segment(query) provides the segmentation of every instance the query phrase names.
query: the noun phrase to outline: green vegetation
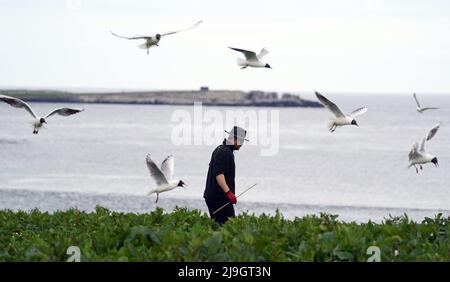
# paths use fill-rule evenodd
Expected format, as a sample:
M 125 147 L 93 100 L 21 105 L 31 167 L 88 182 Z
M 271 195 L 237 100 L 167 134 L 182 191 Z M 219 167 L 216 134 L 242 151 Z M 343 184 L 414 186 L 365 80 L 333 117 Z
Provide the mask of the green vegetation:
M 324 214 L 287 220 L 278 213 L 274 216 L 263 215 L 259 216 L 244 214 L 231 220 L 221 227 L 209 219 L 207 215 L 195 210 L 177 209 L 170 213 L 165 213 L 160 208 L 148 214 L 119 213 L 98 207 L 94 213 L 87 213 L 76 210 L 57 212 L 51 214 L 35 210 L 28 213 L 24 212 L 0 211 L 0 261 L 66 261 L 69 257 L 66 253 L 68 246 L 77 246 L 81 249 L 81 261 L 366 261 L 371 256 L 366 253 L 369 246 L 379 246 L 382 261 L 450 261 L 450 219 L 438 214 L 434 219 L 426 218 L 420 223 L 413 222 L 406 216 L 386 219 L 380 224 L 369 222 L 365 224 L 339 222 L 336 216 Z

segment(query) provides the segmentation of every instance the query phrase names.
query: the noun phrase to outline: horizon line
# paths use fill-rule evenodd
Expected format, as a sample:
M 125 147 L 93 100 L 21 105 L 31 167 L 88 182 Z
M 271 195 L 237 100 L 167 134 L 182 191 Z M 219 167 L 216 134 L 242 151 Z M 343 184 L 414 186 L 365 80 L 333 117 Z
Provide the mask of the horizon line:
M 23 87 L 19 86 L 0 86 L 0 91 L 5 90 L 44 91 L 56 91 L 67 92 L 76 94 L 89 93 L 112 93 L 135 92 L 151 92 L 160 91 L 164 92 L 177 91 L 201 91 L 201 87 L 207 87 L 209 91 L 241 91 L 243 92 L 260 91 L 267 93 L 273 92 L 281 94 L 293 94 L 297 95 L 308 94 L 313 94 L 317 91 L 329 94 L 344 95 L 360 95 L 364 94 L 369 95 L 411 95 L 414 93 L 430 95 L 449 95 L 450 91 L 446 92 L 429 92 L 411 91 L 407 92 L 403 91 L 382 91 L 378 92 L 370 91 L 332 91 L 317 90 L 317 88 L 309 90 L 273 90 L 251 89 L 247 90 L 228 88 L 230 89 L 212 88 L 206 85 L 195 88 L 176 88 L 174 89 L 164 88 L 118 87 L 74 87 L 32 86 Z

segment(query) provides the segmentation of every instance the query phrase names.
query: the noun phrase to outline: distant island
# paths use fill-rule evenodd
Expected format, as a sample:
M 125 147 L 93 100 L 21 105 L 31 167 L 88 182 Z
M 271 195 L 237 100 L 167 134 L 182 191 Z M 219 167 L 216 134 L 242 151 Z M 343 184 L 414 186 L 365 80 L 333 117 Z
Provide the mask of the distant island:
M 324 107 L 317 101 L 306 100 L 295 94 L 258 91 L 249 91 L 249 92 L 229 90 L 211 90 L 207 87 L 202 87 L 198 90 L 174 91 L 141 91 L 119 92 L 95 93 L 81 93 L 61 91 L 45 90 L 0 90 L 1 94 L 12 96 L 32 102 L 53 102 L 76 103 L 92 103 L 115 104 L 141 104 L 164 105 L 191 105 L 195 102 L 202 102 L 203 105 L 210 106 L 243 106 L 266 107 Z

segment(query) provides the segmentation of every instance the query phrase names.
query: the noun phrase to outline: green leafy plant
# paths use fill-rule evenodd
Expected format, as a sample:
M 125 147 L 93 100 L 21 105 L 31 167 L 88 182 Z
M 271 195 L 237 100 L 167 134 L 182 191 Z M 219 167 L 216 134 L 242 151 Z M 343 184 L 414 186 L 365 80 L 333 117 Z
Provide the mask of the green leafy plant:
M 336 215 L 322 214 L 287 220 L 278 211 L 272 216 L 264 214 L 256 216 L 245 213 L 229 220 L 224 226 L 220 226 L 200 211 L 177 208 L 172 212 L 166 214 L 161 208 L 147 214 L 119 213 L 98 206 L 95 212 L 87 213 L 75 209 L 50 213 L 35 210 L 28 212 L 0 211 L 0 261 L 65 261 L 69 258 L 66 252 L 69 246 L 79 246 L 82 261 L 280 261 L 367 261 L 368 257 L 367 250 L 371 245 L 379 248 L 382 261 L 450 261 L 450 219 L 439 214 L 432 218 L 426 218 L 420 223 L 410 220 L 406 214 L 400 217 L 390 217 L 379 223 L 369 222 L 360 224 L 353 222 L 341 222 Z

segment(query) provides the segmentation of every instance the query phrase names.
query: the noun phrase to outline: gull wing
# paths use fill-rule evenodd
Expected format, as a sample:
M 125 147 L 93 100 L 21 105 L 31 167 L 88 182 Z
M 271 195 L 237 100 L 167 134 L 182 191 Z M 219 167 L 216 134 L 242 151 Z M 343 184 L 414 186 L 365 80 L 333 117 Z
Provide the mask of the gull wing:
M 432 139 L 434 137 L 438 130 L 440 126 L 440 123 L 437 124 L 431 128 L 426 138 L 426 141 L 428 141 Z
M 111 31 L 110 31 L 112 35 L 113 35 L 120 38 L 125 39 L 132 40 L 143 39 L 147 39 L 145 40 L 152 38 L 152 36 L 140 36 L 128 37 L 119 35 Z
M 440 108 L 436 107 L 426 107 L 421 109 L 423 110 L 421 111 L 432 110 L 436 110 Z
M 413 146 L 408 156 L 409 157 L 409 161 L 410 161 L 418 157 L 419 155 L 420 157 L 420 154 L 418 150 L 419 150 L 419 144 L 416 142 Z
M 0 95 L 0 100 L 16 108 L 22 108 L 26 110 L 28 112 L 36 119 L 38 118 L 32 109 L 27 103 L 20 99 L 4 95 Z
M 362 107 L 360 108 L 359 108 L 355 110 L 349 115 L 352 119 L 360 115 L 361 115 L 368 111 L 367 107 Z
M 171 155 L 165 158 L 161 165 L 161 170 L 164 175 L 165 175 L 166 179 L 171 180 L 173 176 L 174 172 L 174 165 L 175 167 L 174 161 L 174 157 Z
M 243 53 L 245 57 L 248 61 L 255 60 L 253 61 L 258 61 L 258 58 L 255 52 L 242 49 L 237 48 L 229 47 L 230 49 Z
M 52 111 L 45 116 L 45 119 L 55 114 L 58 114 L 62 116 L 68 116 L 84 111 L 84 109 L 72 108 L 57 108 Z
M 148 154 L 146 158 L 146 163 L 151 176 L 154 178 L 158 186 L 162 185 L 163 184 L 168 184 L 168 182 L 165 176 L 155 163 L 154 163 L 149 154 Z
M 164 36 L 173 34 L 184 31 L 187 31 L 195 28 L 203 22 L 204 21 L 198 21 L 197 23 L 190 27 L 176 31 L 166 32 L 167 33 L 162 33 L 161 36 Z
M 429 132 L 425 138 L 421 141 L 419 152 L 423 153 L 424 151 L 425 153 L 425 143 L 433 138 L 437 132 L 440 126 L 440 124 L 437 124 L 431 128 Z
M 416 93 L 414 93 L 413 96 L 417 105 L 417 107 L 421 108 L 420 104 L 417 98 Z
M 421 143 L 420 146 L 419 151 L 420 153 L 424 153 L 425 151 L 425 144 L 427 140 L 425 139 L 427 138 L 424 138 Z
M 329 100 L 324 96 L 318 92 L 316 91 L 315 93 L 320 102 L 327 108 L 337 117 L 345 117 L 345 116 L 336 104 L 335 104 Z
M 270 52 L 265 48 L 263 48 L 257 56 L 257 57 L 260 61 L 264 56 L 268 54 Z

